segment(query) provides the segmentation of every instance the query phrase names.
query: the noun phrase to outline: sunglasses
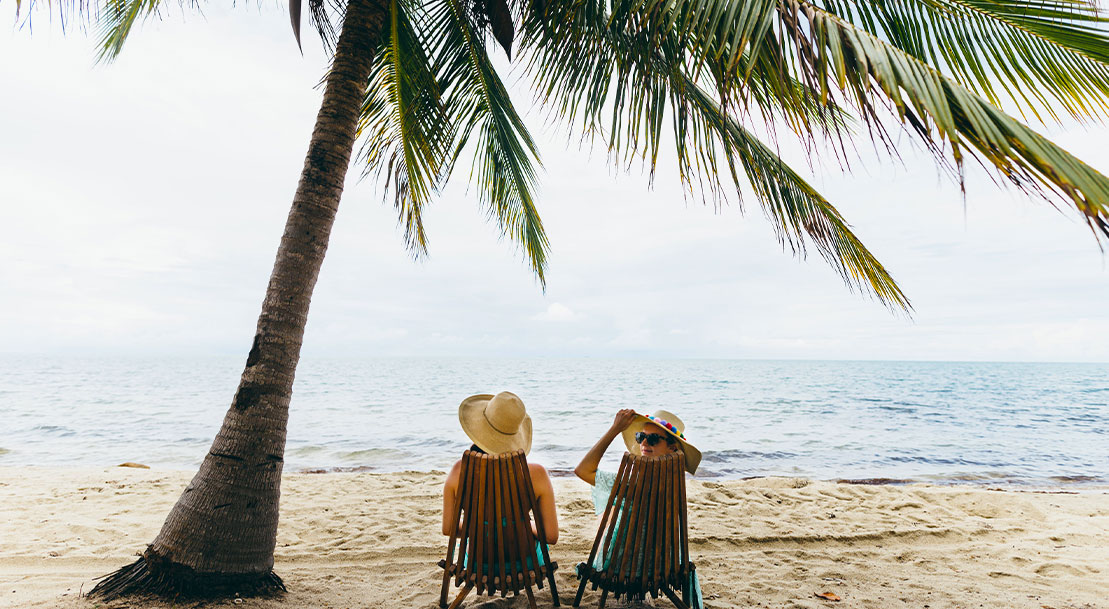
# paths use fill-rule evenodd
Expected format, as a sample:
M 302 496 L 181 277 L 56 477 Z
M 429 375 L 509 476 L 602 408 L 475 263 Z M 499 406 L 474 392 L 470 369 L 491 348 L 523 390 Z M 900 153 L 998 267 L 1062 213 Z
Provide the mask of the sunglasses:
M 646 439 L 648 446 L 656 446 L 660 441 L 671 442 L 671 437 L 666 434 L 648 433 L 640 431 L 635 434 L 635 439 L 637 443 L 643 443 Z

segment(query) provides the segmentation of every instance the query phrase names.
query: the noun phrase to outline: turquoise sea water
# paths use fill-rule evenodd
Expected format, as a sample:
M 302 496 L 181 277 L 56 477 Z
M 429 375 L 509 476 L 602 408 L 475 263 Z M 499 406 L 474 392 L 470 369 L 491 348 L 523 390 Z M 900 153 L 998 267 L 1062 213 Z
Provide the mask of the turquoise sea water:
M 568 473 L 621 408 L 673 410 L 687 422 L 687 436 L 705 453 L 699 476 L 732 478 L 772 475 L 859 479 L 884 478 L 999 485 L 1074 486 L 1109 484 L 1109 365 L 1095 364 L 549 359 L 303 359 L 293 395 L 286 454 L 286 471 L 344 469 L 379 471 L 446 469 L 469 444 L 457 423 L 457 405 L 466 395 L 512 390 L 525 399 L 536 432 L 530 458 L 559 473 Z M 7 357 L 0 360 L 0 465 L 107 466 L 130 460 L 158 467 L 191 469 L 200 463 L 233 395 L 243 363 L 241 358 L 84 359 Z M 615 444 L 605 457 L 614 467 L 623 449 Z

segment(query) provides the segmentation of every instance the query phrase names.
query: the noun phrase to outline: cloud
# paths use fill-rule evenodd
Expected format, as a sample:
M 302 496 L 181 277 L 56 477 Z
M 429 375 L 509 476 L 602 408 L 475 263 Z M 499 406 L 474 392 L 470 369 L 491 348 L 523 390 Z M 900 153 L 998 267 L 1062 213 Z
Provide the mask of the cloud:
M 578 318 L 574 311 L 564 305 L 556 302 L 549 305 L 546 311 L 535 315 L 531 317 L 532 320 L 550 322 L 565 322 L 572 321 Z

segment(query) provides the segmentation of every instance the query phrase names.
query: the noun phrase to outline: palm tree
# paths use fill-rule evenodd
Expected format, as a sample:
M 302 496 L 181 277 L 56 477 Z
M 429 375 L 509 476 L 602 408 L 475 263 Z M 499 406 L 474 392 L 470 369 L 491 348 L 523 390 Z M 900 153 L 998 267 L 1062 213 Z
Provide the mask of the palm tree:
M 774 139 L 785 133 L 800 138 L 814 155 L 821 149 L 846 158 L 853 126 L 865 125 L 867 136 L 893 153 L 893 129 L 911 134 L 961 181 L 963 164 L 971 158 L 1021 190 L 1079 212 L 1099 242 L 1109 236 L 1109 180 L 1001 109 L 1006 103 L 1027 117 L 1101 119 L 1109 109 L 1109 35 L 1093 0 L 529 0 L 336 0 L 309 0 L 310 20 L 334 54 L 321 107 L 239 388 L 204 463 L 141 558 L 102 580 L 90 594 L 108 597 L 134 592 L 217 595 L 234 590 L 244 594 L 285 588 L 272 569 L 288 405 L 312 290 L 320 269 L 356 139 L 361 135 L 366 168 L 378 171 L 393 199 L 410 248 L 418 255 L 428 247 L 420 213 L 466 154 L 472 154 L 471 176 L 483 204 L 507 236 L 519 243 L 542 284 L 549 246 L 535 206 L 537 149 L 492 64 L 486 41 L 495 39 L 526 68 L 537 98 L 556 120 L 604 145 L 617 166 L 645 161 L 653 174 L 663 145 L 675 146 L 678 173 L 688 189 L 717 204 L 747 181 L 785 246 L 800 254 L 813 245 L 849 285 L 895 309 L 910 311 L 910 301 L 833 206 L 775 153 Z M 104 57 L 115 57 L 137 20 L 157 13 L 164 0 L 109 0 L 99 9 Z M 300 0 L 291 0 L 290 11 L 299 43 Z M 769 126 L 770 140 L 762 141 L 751 127 Z

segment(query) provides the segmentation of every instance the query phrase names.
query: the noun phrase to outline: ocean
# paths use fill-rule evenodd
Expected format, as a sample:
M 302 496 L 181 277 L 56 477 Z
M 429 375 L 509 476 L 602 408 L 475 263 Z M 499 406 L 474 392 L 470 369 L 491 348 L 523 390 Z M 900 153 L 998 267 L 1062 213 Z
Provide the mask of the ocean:
M 467 395 L 511 390 L 522 397 L 534 422 L 534 441 L 529 460 L 546 465 L 556 475 L 567 475 L 622 407 L 648 413 L 660 408 L 678 414 L 687 424 L 687 436 L 705 455 L 697 477 L 799 476 L 820 479 L 915 481 L 1054 488 L 1109 484 L 1109 364 L 606 359 L 473 359 L 451 358 L 329 359 L 303 358 L 299 368 L 291 406 L 285 471 L 359 471 L 446 470 L 470 444 L 457 423 L 457 405 Z M 132 461 L 160 468 L 194 469 L 202 459 L 232 398 L 244 361 L 241 357 L 177 358 L 75 358 L 6 356 L 0 360 L 0 464 L 97 467 Z M 602 466 L 615 468 L 623 451 L 618 439 L 608 452 Z

